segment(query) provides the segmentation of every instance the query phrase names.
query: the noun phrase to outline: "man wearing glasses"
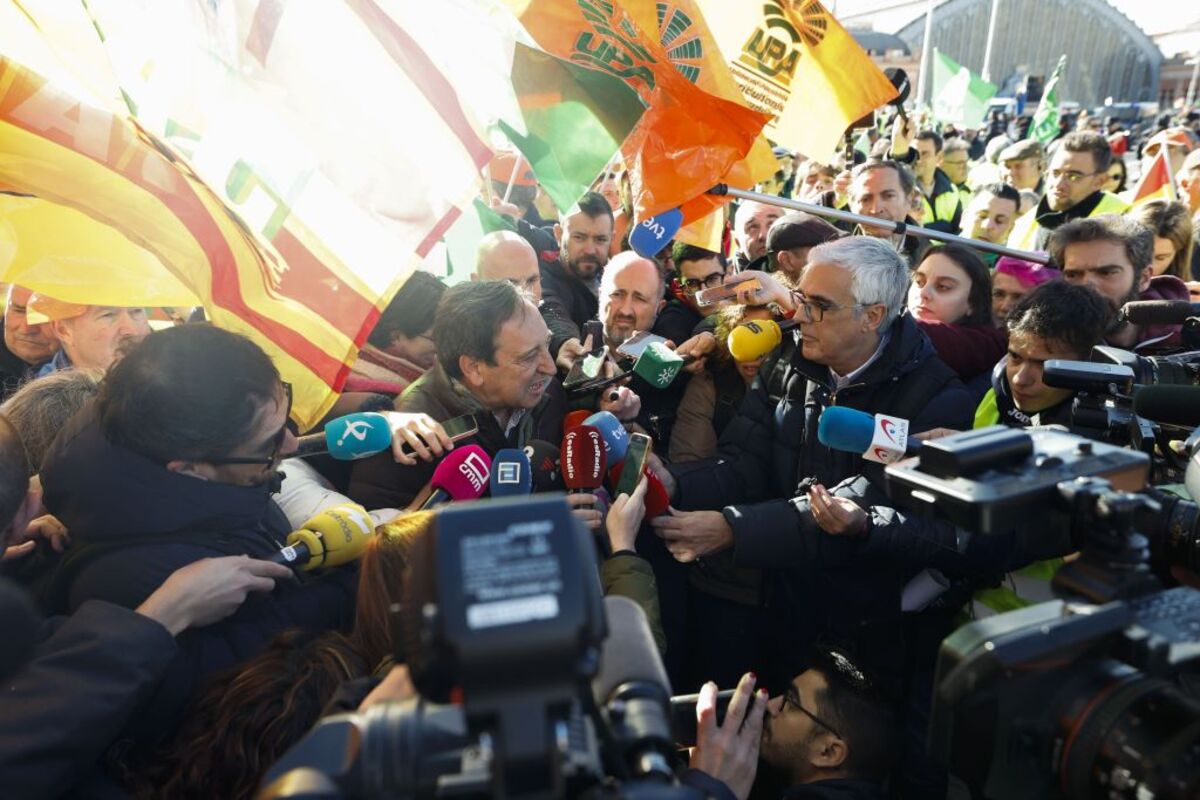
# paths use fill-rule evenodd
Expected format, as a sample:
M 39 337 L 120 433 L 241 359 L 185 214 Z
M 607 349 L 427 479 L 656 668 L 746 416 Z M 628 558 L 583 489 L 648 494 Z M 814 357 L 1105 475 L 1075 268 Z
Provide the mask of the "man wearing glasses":
M 87 600 L 101 600 L 131 609 L 137 607 L 177 569 L 203 559 L 226 556 L 268 557 L 282 549 L 291 527 L 270 496 L 278 487 L 279 461 L 295 449 L 296 439 L 289 426 L 290 390 L 265 352 L 247 338 L 203 324 L 189 324 L 150 334 L 111 368 L 95 401 L 68 423 L 47 455 L 42 472 L 45 507 L 69 529 L 72 543 L 59 564 L 46 600 L 54 612 L 72 612 Z M 283 630 L 296 627 L 316 631 L 347 627 L 352 622 L 356 574 L 340 567 L 302 585 L 288 581 L 246 603 L 228 619 L 179 639 L 182 652 L 161 683 L 150 714 L 136 717 L 135 739 L 160 733 L 203 677 L 252 657 Z
M 1073 220 L 1108 214 L 1121 214 L 1128 210 L 1129 205 L 1118 197 L 1102 190 L 1112 158 L 1112 153 L 1106 138 L 1097 132 L 1074 132 L 1063 138 L 1052 158 L 1046 177 L 1046 193 L 1037 206 L 1018 219 L 1008 241 L 1008 246 L 1028 251 L 1045 250 L 1048 239 L 1054 230 Z
M 774 603 L 770 612 L 793 632 L 784 643 L 764 629 L 762 639 L 764 649 L 789 650 L 753 666 L 776 678 L 794 675 L 815 636 L 851 641 L 883 662 L 903 657 L 887 618 L 900 604 L 895 565 L 866 565 L 835 551 L 844 543 L 822 534 L 810 505 L 815 484 L 857 486 L 855 502 L 886 505 L 882 466 L 823 446 L 816 433 L 821 410 L 833 404 L 909 419 L 913 433 L 955 421 L 969 425 L 975 407 L 971 397 L 903 308 L 910 278 L 906 263 L 887 243 L 871 237 L 850 237 L 813 248 L 797 292 L 799 345 L 784 373 L 784 397 L 772 404 L 764 381 L 757 379 L 721 439 L 719 457 L 666 468 L 656 457 L 649 462 L 672 496 L 672 511 L 651 521 L 674 558 L 685 564 L 729 548 L 737 565 L 773 570 Z
M 697 707 L 697 745 L 692 752 L 685 782 L 709 792 L 712 797 L 745 799 L 754 785 L 759 765 L 766 767 L 765 776 L 788 799 L 882 800 L 884 782 L 893 764 L 897 730 L 893 710 L 878 690 L 844 653 L 821 647 L 813 655 L 809 668 L 795 677 L 780 693 L 764 702 L 765 688 L 757 687 L 755 675 L 746 675 L 740 683 L 723 721 L 718 726 L 715 713 L 716 684 L 704 685 Z M 707 778 L 715 778 L 721 785 L 715 786 Z

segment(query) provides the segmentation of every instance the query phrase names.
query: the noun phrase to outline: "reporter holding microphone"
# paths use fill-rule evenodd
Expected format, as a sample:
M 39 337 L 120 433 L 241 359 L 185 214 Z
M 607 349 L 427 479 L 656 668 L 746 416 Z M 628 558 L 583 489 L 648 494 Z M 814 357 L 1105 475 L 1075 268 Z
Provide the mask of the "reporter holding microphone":
M 289 429 L 290 391 L 267 355 L 249 339 L 199 323 L 151 333 L 113 367 L 94 403 L 70 421 L 47 454 L 41 474 L 46 508 L 70 531 L 71 543 L 42 599 L 43 607 L 51 613 L 71 613 L 93 599 L 132 609 L 140 608 L 174 571 L 203 560 L 237 555 L 263 561 L 282 550 L 294 529 L 272 499 L 280 460 L 296 448 L 296 438 Z M 269 592 L 265 583 L 252 583 L 259 590 L 227 618 L 181 637 L 179 655 L 171 662 L 153 697 L 146 698 L 123 735 L 139 744 L 167 730 L 202 678 L 251 657 L 287 627 L 316 631 L 345 628 L 352 622 L 357 572 L 349 565 L 276 582 Z M 263 567 L 273 581 L 280 570 Z

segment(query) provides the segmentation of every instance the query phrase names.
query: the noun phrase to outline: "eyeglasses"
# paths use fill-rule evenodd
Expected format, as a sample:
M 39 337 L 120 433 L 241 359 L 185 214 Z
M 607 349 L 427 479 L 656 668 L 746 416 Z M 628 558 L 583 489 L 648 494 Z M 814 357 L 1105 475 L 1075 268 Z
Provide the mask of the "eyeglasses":
M 721 285 L 724 279 L 724 273 L 718 272 L 710 275 L 703 279 L 691 279 L 681 280 L 680 284 L 685 292 L 689 294 L 694 294 L 704 289 L 714 288 Z
M 1076 183 L 1085 178 L 1100 174 L 1096 172 L 1086 173 L 1070 170 L 1066 171 L 1058 170 L 1050 170 L 1046 176 L 1052 180 L 1062 180 L 1072 184 Z
M 949 160 L 943 159 L 943 166 L 964 166 L 968 164 L 968 159 L 958 160 Z
M 798 304 L 797 313 L 802 312 L 809 323 L 821 323 L 826 313 L 848 309 L 864 308 L 875 304 L 865 304 L 841 305 L 815 302 L 808 300 L 806 296 L 797 291 L 794 295 Z
M 281 449 L 291 424 L 290 417 L 293 400 L 292 384 L 281 381 L 286 400 L 286 411 L 283 425 L 272 441 L 272 449 L 269 457 L 231 457 L 202 459 L 207 463 L 215 465 L 258 465 L 269 466 L 278 463 Z
M 784 707 L 790 706 L 809 717 L 812 721 L 828 730 L 838 738 L 843 739 L 845 738 L 832 726 L 807 709 L 802 705 L 798 690 L 796 689 L 794 685 L 790 685 L 784 695 L 783 700 Z

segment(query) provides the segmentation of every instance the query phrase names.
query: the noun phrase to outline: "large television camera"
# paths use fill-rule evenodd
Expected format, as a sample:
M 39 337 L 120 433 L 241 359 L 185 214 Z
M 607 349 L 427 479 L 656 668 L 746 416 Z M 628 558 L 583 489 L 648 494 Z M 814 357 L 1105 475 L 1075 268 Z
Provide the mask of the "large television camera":
M 695 697 L 673 705 L 667 678 L 642 609 L 624 597 L 602 598 L 592 540 L 560 497 L 548 495 L 454 505 L 437 513 L 432 535 L 416 540 L 410 553 L 403 603 L 393 609 L 399 662 L 408 664 L 419 697 L 407 702 L 376 705 L 364 712 L 328 717 L 268 772 L 258 798 L 615 797 L 690 798 L 701 794 L 675 781 L 678 731 L 672 729 L 672 717 L 694 716 Z
M 1084 362 L 1053 359 L 1046 361 L 1042 380 L 1048 386 L 1072 390 L 1071 431 L 1087 437 L 1129 447 L 1152 456 L 1152 483 L 1178 481 L 1186 466 L 1169 448 L 1170 441 L 1187 438 L 1195 422 L 1181 423 L 1170 414 L 1164 419 L 1160 414 L 1165 387 L 1200 387 L 1200 352 L 1189 352 L 1168 356 L 1146 357 L 1113 347 L 1099 346 L 1093 349 L 1091 362 Z M 1148 403 L 1144 391 L 1153 386 Z
M 1148 455 L 1059 431 L 1009 429 L 996 426 L 923 443 L 918 457 L 886 468 L 888 488 L 898 504 L 942 517 L 981 536 L 1015 529 L 1028 537 L 1056 537 L 1064 553 L 1077 548 L 1081 554 L 1060 568 L 1052 584 L 1063 599 L 1035 605 L 965 625 L 944 641 L 939 654 L 929 741 L 931 753 L 947 762 L 952 773 L 966 782 L 974 797 L 992 800 L 1055 798 L 1194 798 L 1200 796 L 1200 703 L 1186 688 L 1186 678 L 1200 666 L 1200 592 L 1182 586 L 1165 591 L 1150 567 L 1150 549 L 1184 564 L 1195 563 L 1197 506 L 1180 498 L 1169 515 L 1145 487 L 1151 461 Z M 1187 483 L 1200 489 L 1200 454 L 1192 453 Z M 1156 520 L 1158 528 L 1147 531 L 1146 522 Z

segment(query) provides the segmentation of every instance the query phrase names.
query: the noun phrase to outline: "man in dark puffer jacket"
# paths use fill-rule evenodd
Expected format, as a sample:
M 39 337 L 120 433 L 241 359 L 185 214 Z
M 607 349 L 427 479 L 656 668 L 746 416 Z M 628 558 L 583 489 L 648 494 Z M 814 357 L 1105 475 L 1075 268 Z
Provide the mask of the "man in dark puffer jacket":
M 51 610 L 72 611 L 91 598 L 134 609 L 179 567 L 204 558 L 232 555 L 266 558 L 281 549 L 291 526 L 270 497 L 280 457 L 295 449 L 296 441 L 288 426 L 290 391 L 262 349 L 243 337 L 198 323 L 151 334 L 111 370 L 95 403 L 74 418 L 55 441 L 42 473 L 45 506 L 70 530 L 72 541 L 42 597 Z M 135 718 L 137 738 L 154 736 L 169 726 L 201 678 L 255 655 L 277 634 L 292 627 L 320 630 L 349 626 L 353 618 L 356 571 L 343 566 L 303 585 L 278 586 L 272 593 L 253 597 L 226 621 L 178 637 L 180 651 L 152 697 Z

